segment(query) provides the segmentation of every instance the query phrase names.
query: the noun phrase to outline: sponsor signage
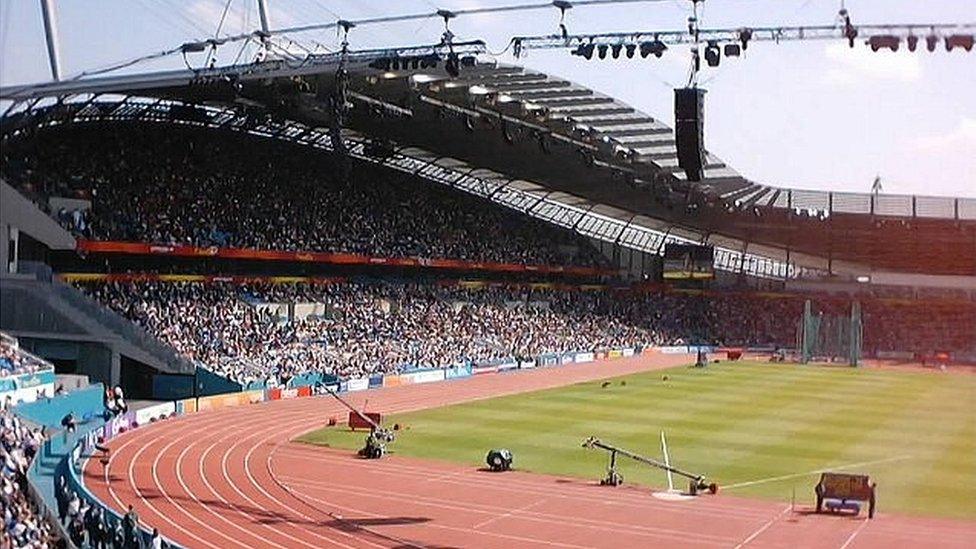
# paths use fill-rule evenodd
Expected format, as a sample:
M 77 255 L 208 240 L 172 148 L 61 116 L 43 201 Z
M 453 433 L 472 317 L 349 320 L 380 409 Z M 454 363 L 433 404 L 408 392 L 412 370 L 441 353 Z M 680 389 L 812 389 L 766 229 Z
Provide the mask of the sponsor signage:
M 622 350 L 622 356 L 626 357 L 630 357 L 634 356 L 635 352 L 633 348 L 626 348 Z
M 0 379 L 0 392 L 37 387 L 48 384 L 53 384 L 55 381 L 55 375 L 53 369 L 38 372 L 21 374 Z
M 575 354 L 575 363 L 582 363 L 591 362 L 595 360 L 595 355 L 591 351 L 586 353 L 579 353 Z
M 351 392 L 354 391 L 359 391 L 368 389 L 370 385 L 370 381 L 369 378 L 353 378 L 346 381 L 346 390 Z
M 165 418 L 175 413 L 176 409 L 175 403 L 171 402 L 167 402 L 140 409 L 135 411 L 135 421 L 137 425 L 145 425 L 153 421 Z
M 42 396 L 52 397 L 54 390 L 54 383 L 49 383 L 26 388 L 0 391 L 0 403 L 9 397 L 12 404 L 36 402 Z
M 152 255 L 170 255 L 190 257 L 200 256 L 273 261 L 294 261 L 339 264 L 418 266 L 432 268 L 476 270 L 504 272 L 556 272 L 587 276 L 617 274 L 617 270 L 602 268 L 575 266 L 528 265 L 490 262 L 474 262 L 452 259 L 412 258 L 387 258 L 345 253 L 336 253 L 301 251 L 268 250 L 244 248 L 199 247 L 179 245 L 172 246 L 121 241 L 94 241 L 80 238 L 76 245 L 80 252 L 103 254 Z
M 688 354 L 688 346 L 662 346 L 664 347 L 659 347 L 659 351 L 664 354 Z
M 537 362 L 534 360 L 531 360 L 527 361 L 523 361 L 519 363 L 519 368 L 524 369 L 529 369 L 534 368 L 537 366 Z
M 445 379 L 451 379 L 467 377 L 472 375 L 472 367 L 470 363 L 466 364 L 458 365 L 445 369 Z
M 405 380 L 409 383 L 414 383 L 416 384 L 443 381 L 445 378 L 445 374 L 444 370 L 436 369 L 438 370 L 432 370 L 409 373 L 400 375 L 401 380 Z
M 499 372 L 503 371 L 512 370 L 518 368 L 519 364 L 516 362 L 508 362 L 497 365 L 497 369 Z

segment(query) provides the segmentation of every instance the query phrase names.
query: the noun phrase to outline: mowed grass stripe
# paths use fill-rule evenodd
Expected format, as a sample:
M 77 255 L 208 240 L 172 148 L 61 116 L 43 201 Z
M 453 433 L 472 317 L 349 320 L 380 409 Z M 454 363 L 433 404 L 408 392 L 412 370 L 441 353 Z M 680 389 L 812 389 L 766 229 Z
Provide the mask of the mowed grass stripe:
M 694 472 L 706 473 L 725 485 L 868 461 L 886 460 L 862 468 L 878 478 L 882 510 L 956 517 L 973 517 L 976 505 L 968 488 L 976 484 L 976 426 L 976 376 L 752 363 L 725 363 L 704 368 L 680 368 L 608 379 L 609 387 L 593 382 L 394 416 L 387 420 L 405 426 L 393 448 L 402 455 L 449 460 L 481 467 L 487 449 L 505 446 L 514 452 L 518 469 L 597 479 L 605 473 L 607 453 L 580 449 L 582 439 L 590 435 L 652 457 L 660 457 L 660 430 L 666 430 L 674 464 Z M 816 475 L 737 488 L 734 494 L 787 500 L 794 486 L 799 498 L 810 499 Z M 305 441 L 351 448 L 360 447 L 364 433 L 351 434 L 341 429 L 328 429 L 301 437 Z M 623 460 L 620 467 L 628 482 L 662 486 L 666 482 L 662 471 Z M 911 460 L 890 460 L 908 454 Z
M 886 459 L 904 457 L 905 453 L 891 454 L 884 451 L 884 446 L 864 439 L 878 433 L 886 433 L 891 426 L 900 420 L 900 414 L 879 410 L 876 404 L 864 399 L 849 398 L 841 402 L 833 402 L 826 406 L 810 405 L 810 399 L 801 399 L 794 403 L 808 412 L 806 420 L 793 422 L 778 441 L 770 444 L 759 443 L 752 447 L 749 461 L 771 471 L 767 478 L 864 462 L 883 462 L 862 467 L 862 469 L 879 468 Z M 887 402 L 894 410 L 908 409 L 917 398 L 917 392 L 904 390 L 905 380 L 889 376 L 874 379 L 873 392 L 888 395 Z M 746 486 L 737 491 L 745 495 L 774 496 L 778 483 L 782 494 L 790 494 L 797 485 L 807 487 L 816 480 L 816 473 L 805 477 L 795 477 L 763 485 Z M 750 428 L 763 429 L 759 424 Z

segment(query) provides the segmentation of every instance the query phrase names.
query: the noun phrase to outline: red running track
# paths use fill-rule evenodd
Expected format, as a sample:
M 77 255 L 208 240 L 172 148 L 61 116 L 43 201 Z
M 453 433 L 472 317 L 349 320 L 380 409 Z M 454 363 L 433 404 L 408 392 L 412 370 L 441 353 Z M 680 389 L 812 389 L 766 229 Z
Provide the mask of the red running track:
M 198 413 L 130 431 L 110 442 L 111 457 L 106 465 L 92 458 L 84 471 L 85 483 L 99 499 L 122 512 L 131 503 L 144 523 L 185 546 L 218 549 L 237 547 L 445 548 L 450 547 L 712 547 L 821 548 L 972 547 L 976 531 L 974 523 L 878 514 L 873 521 L 791 512 L 785 504 L 718 495 L 680 502 L 662 501 L 635 487 L 606 488 L 588 481 L 517 472 L 494 474 L 463 466 L 391 456 L 379 461 L 359 460 L 350 453 L 289 442 L 296 436 L 321 426 L 328 417 L 346 415 L 334 399 L 326 397 L 276 401 Z M 419 409 L 687 363 L 685 355 L 647 355 L 637 358 L 471 378 L 450 382 L 400 387 L 347 395 L 356 406 L 368 397 L 370 409 L 387 413 Z

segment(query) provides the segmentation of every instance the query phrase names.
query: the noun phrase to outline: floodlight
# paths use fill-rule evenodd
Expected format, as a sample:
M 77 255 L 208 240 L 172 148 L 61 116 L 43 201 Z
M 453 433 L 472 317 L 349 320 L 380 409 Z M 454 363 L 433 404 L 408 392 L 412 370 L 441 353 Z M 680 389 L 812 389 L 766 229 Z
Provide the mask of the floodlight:
M 716 42 L 710 41 L 706 47 L 704 56 L 709 67 L 719 67 L 721 57 L 719 48 Z

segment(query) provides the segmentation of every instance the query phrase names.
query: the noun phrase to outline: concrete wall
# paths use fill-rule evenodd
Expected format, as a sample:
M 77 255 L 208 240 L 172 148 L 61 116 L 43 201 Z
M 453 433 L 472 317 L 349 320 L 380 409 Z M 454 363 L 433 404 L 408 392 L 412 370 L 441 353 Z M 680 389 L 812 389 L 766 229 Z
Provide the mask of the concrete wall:
M 56 222 L 42 211 L 32 202 L 23 196 L 3 180 L 0 180 L 0 269 L 5 273 L 16 272 L 17 260 L 17 252 L 20 236 L 24 233 L 52 250 L 70 250 L 75 248 L 75 239 Z

